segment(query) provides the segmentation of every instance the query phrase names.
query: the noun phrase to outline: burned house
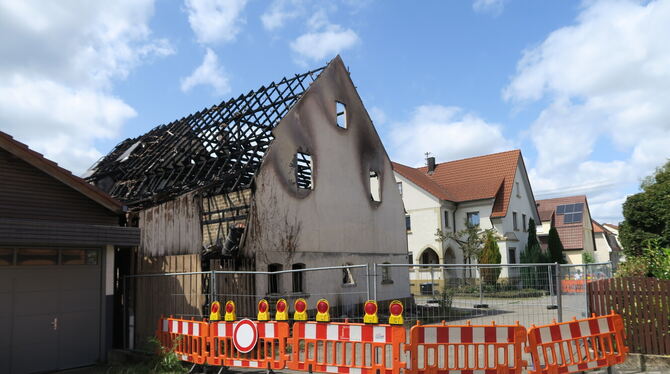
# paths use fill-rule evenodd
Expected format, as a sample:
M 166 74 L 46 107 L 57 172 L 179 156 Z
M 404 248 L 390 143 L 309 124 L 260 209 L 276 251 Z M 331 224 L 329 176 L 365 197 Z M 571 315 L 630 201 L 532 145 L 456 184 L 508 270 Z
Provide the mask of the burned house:
M 213 270 L 243 270 L 272 271 L 352 264 L 385 263 L 407 263 L 407 249 L 403 206 L 388 156 L 339 55 L 325 67 L 286 78 L 154 129 L 141 136 L 123 141 L 91 168 L 87 179 L 129 206 L 129 220 L 141 228 L 141 242 L 134 260 L 134 273 L 150 273 Z M 344 285 L 353 292 L 370 286 L 367 279 L 359 279 L 355 285 L 340 272 L 305 273 L 302 279 L 257 277 L 250 292 L 256 295 L 301 295 L 315 299 L 329 293 L 342 292 Z M 404 297 L 409 295 L 408 276 L 398 269 L 398 276 L 378 287 L 379 298 Z M 193 293 L 203 293 L 202 284 L 188 285 Z

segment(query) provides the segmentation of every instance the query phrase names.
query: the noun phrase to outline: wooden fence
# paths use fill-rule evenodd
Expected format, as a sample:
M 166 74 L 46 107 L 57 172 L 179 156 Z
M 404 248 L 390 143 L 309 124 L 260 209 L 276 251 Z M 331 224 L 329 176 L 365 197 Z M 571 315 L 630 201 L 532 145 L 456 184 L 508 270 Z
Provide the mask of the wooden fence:
M 634 278 L 615 278 L 593 281 L 587 284 L 590 311 L 599 315 L 607 314 L 612 310 L 622 315 L 626 329 L 626 341 L 631 353 L 666 355 L 670 354 L 670 280 L 660 280 L 653 278 L 636 277 Z

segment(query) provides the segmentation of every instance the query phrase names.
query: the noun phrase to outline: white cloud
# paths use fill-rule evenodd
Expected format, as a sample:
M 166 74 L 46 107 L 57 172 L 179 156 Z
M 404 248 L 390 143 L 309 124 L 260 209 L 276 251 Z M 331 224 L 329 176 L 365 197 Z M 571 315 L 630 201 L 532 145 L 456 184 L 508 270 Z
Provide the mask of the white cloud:
M 118 136 L 124 122 L 137 114 L 131 107 L 118 98 L 88 89 L 75 89 L 44 79 L 31 79 L 17 75 L 0 83 L 0 121 L 3 125 L 3 129 L 18 139 L 27 143 L 32 148 L 44 153 L 48 157 L 61 163 L 67 168 L 79 173 L 90 166 L 101 154 L 93 145 L 94 139 L 107 139 Z
M 148 23 L 153 15 L 153 1 L 103 2 L 78 2 L 0 1 L 0 72 L 0 129 L 6 132 L 74 172 L 79 173 L 91 165 L 101 154 L 95 147 L 96 140 L 116 138 L 125 122 L 136 114 L 130 106 L 112 94 L 111 89 L 116 80 L 125 78 L 133 68 L 153 58 L 171 55 L 175 51 L 167 40 L 153 38 Z
M 425 152 L 429 152 L 436 157 L 439 162 L 508 150 L 513 148 L 512 142 L 505 138 L 500 125 L 487 122 L 474 114 L 466 113 L 458 107 L 447 107 L 439 105 L 424 105 L 416 108 L 408 121 L 393 124 L 388 137 L 393 160 L 413 166 L 417 166 L 423 163 Z
M 346 29 L 339 25 L 330 23 L 324 10 L 315 13 L 308 21 L 308 27 L 310 31 L 300 36 L 290 43 L 290 48 L 302 58 L 317 61 L 327 58 L 331 58 L 335 55 L 360 43 L 360 39 L 356 33 L 351 29 Z
M 384 125 L 387 121 L 387 117 L 386 113 L 380 108 L 375 106 L 370 108 L 369 113 L 370 116 L 376 126 Z
M 282 28 L 287 22 L 296 18 L 304 11 L 304 2 L 301 0 L 274 0 L 265 12 L 261 16 L 261 20 L 265 29 L 269 31 L 275 31 Z
M 216 95 L 223 95 L 229 93 L 231 89 L 228 78 L 227 77 L 219 63 L 217 55 L 211 49 L 207 48 L 203 63 L 193 71 L 191 75 L 181 80 L 181 87 L 182 91 L 186 92 L 190 91 L 193 87 L 200 85 L 208 85 L 212 87 Z
M 517 73 L 503 93 L 507 100 L 518 104 L 546 99 L 549 103 L 531 127 L 531 136 L 538 153 L 537 163 L 531 173 L 536 191 L 583 188 L 593 200 L 616 191 L 616 196 L 601 204 L 611 213 L 611 207 L 618 204 L 643 176 L 650 173 L 670 156 L 670 108 L 667 104 L 670 97 L 670 46 L 661 35 L 670 35 L 670 2 L 664 1 L 637 2 L 627 1 L 595 1 L 586 3 L 574 25 L 559 29 L 550 34 L 540 45 L 525 52 L 517 67 Z M 621 154 L 621 159 L 607 162 L 593 160 L 594 152 L 603 149 Z
M 474 0 L 473 5 L 473 10 L 478 13 L 487 13 L 496 16 L 501 14 L 503 10 L 505 0 Z
M 246 6 L 247 0 L 186 0 L 186 8 L 190 25 L 195 34 L 198 41 L 203 44 L 213 44 L 233 41 L 241 30 L 241 25 L 246 24 L 246 19 L 242 16 L 242 12 Z

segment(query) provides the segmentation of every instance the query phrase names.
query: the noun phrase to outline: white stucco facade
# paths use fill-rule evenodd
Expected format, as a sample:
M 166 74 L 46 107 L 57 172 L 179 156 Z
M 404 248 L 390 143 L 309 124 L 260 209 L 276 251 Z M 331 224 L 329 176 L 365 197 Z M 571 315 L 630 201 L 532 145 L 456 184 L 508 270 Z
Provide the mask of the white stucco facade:
M 458 244 L 454 241 L 448 240 L 443 243 L 436 237 L 437 230 L 455 232 L 465 229 L 465 223 L 469 213 L 478 213 L 480 229 L 494 229 L 499 238 L 498 243 L 501 255 L 501 264 L 520 263 L 519 258 L 526 245 L 528 237 L 527 231 L 529 219 L 539 220 L 531 187 L 521 160 L 516 169 L 513 186 L 505 217 L 491 217 L 495 199 L 490 198 L 471 201 L 455 202 L 440 199 L 396 171 L 395 178 L 401 185 L 403 203 L 412 227 L 407 232 L 408 249 L 411 254 L 413 263 L 418 264 L 425 262 L 426 258 L 422 257 L 426 251 L 431 249 L 435 251 L 440 264 L 464 264 L 466 260 Z M 410 274 L 410 282 L 420 276 L 417 269 L 416 274 Z M 516 229 L 514 223 L 515 212 L 517 219 Z M 510 258 L 511 252 L 515 258 Z
M 610 262 L 610 255 L 612 250 L 608 242 L 604 232 L 595 232 L 594 235 L 596 252 L 595 250 L 595 258 L 596 262 Z

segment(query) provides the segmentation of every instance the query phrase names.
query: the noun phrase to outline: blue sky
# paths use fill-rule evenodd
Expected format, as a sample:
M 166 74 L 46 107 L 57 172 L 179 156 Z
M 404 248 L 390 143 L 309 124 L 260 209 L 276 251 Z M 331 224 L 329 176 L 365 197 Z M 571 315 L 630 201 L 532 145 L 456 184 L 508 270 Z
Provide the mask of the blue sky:
M 582 193 L 588 196 L 593 216 L 604 222 L 619 222 L 625 195 L 636 192 L 640 179 L 670 157 L 670 42 L 670 1 L 534 1 L 528 0 L 422 1 L 188 0 L 182 1 L 152 0 L 100 3 L 73 0 L 51 3 L 0 1 L 0 86 L 0 128 L 78 174 L 120 141 L 291 74 L 322 66 L 338 53 L 342 56 L 392 159 L 415 166 L 423 164 L 424 152 L 431 152 L 439 162 L 517 148 L 522 150 L 537 199 Z

